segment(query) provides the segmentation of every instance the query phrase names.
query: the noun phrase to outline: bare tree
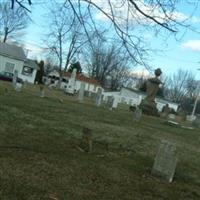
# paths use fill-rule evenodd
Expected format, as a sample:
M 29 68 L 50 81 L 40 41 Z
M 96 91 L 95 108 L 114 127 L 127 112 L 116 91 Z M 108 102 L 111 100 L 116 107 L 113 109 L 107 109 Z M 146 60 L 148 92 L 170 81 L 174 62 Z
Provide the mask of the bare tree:
M 86 49 L 86 53 L 84 55 L 84 59 L 85 57 L 87 61 L 86 70 L 88 72 L 89 76 L 94 78 L 98 80 L 104 86 L 106 82 L 106 78 L 109 77 L 111 82 L 111 89 L 115 90 L 121 86 L 125 83 L 129 73 L 129 63 L 129 57 L 122 47 L 122 45 L 118 46 L 116 42 L 114 43 L 109 43 L 109 41 L 101 39 L 100 39 L 98 40 L 93 41 L 92 46 L 90 44 L 88 49 Z
M 195 79 L 194 75 L 190 72 L 186 70 L 183 70 L 179 69 L 178 71 L 171 76 L 166 79 L 165 88 L 165 93 L 166 97 L 167 97 L 173 101 L 179 103 L 186 97 L 189 97 L 195 92 L 196 88 L 194 84 L 195 83 Z
M 14 9 L 15 5 L 16 4 L 22 8 L 30 12 L 31 11 L 27 8 L 26 4 L 27 5 L 28 2 L 28 5 L 32 5 L 32 4 L 31 0 L 23 1 L 25 0 L 10 0 L 11 2 L 11 9 Z
M 51 24 L 48 24 L 49 30 L 50 30 L 48 34 L 45 42 L 47 45 L 50 51 L 50 53 L 56 57 L 58 61 L 59 69 L 61 77 L 62 77 L 62 71 L 66 71 L 69 64 L 72 58 L 76 55 L 80 53 L 81 49 L 82 46 L 87 43 L 88 39 L 83 37 L 85 36 L 81 33 L 81 27 L 79 22 L 74 14 L 69 10 L 67 10 L 63 8 L 56 4 L 51 4 L 54 6 L 50 8 L 50 14 L 48 15 L 48 20 Z M 51 20 L 49 20 L 50 17 Z
M 26 11 L 20 7 L 18 6 L 16 6 L 12 9 L 10 9 L 11 4 L 8 2 L 1 2 L 0 0 L 0 37 L 2 38 L 2 42 L 6 42 L 8 38 L 15 38 L 22 35 L 23 33 L 22 31 L 28 26 L 29 18 Z
M 87 36 L 89 36 L 88 31 L 88 25 L 84 22 L 83 16 L 87 13 L 90 18 L 90 25 L 95 29 L 98 23 L 98 20 L 103 21 L 109 26 L 110 22 L 110 29 L 112 29 L 116 36 L 121 39 L 124 46 L 131 57 L 135 62 L 141 65 L 148 67 L 146 60 L 146 58 L 150 49 L 145 42 L 144 34 L 139 34 L 145 31 L 149 31 L 156 34 L 160 33 L 159 36 L 163 33 L 171 33 L 175 35 L 179 32 L 180 28 L 188 28 L 190 23 L 189 16 L 184 15 L 178 11 L 176 7 L 179 2 L 180 1 L 172 0 L 167 1 L 165 0 L 109 0 L 105 1 L 95 0 L 65 0 L 63 6 L 69 7 L 70 6 L 74 13 L 77 17 L 79 21 L 82 25 Z M 194 2 L 194 7 L 198 6 L 198 1 Z M 186 0 L 185 2 L 192 3 Z
M 90 33 L 89 33 L 91 28 L 96 29 L 98 24 L 102 24 L 102 20 L 106 23 L 108 27 L 113 30 L 112 32 L 122 40 L 124 46 L 131 57 L 135 62 L 148 68 L 147 61 L 146 59 L 150 50 L 148 45 L 145 41 L 144 34 L 145 31 L 149 32 L 154 33 L 158 36 L 165 35 L 167 32 L 167 38 L 171 33 L 176 36 L 181 29 L 179 28 L 189 28 L 193 29 L 191 26 L 191 20 L 192 14 L 188 16 L 186 14 L 179 12 L 178 6 L 181 1 L 175 0 L 108 0 L 104 1 L 98 0 L 56 0 L 57 4 L 62 3 L 67 13 L 69 9 L 70 9 L 76 17 L 81 25 L 83 30 L 87 36 L 90 43 L 91 42 Z M 26 8 L 25 3 L 31 4 L 31 0 L 11 0 L 13 8 L 15 2 L 21 6 Z M 193 5 L 194 9 L 198 8 L 199 1 L 185 0 L 183 3 Z M 90 18 L 89 22 L 84 20 L 85 14 Z

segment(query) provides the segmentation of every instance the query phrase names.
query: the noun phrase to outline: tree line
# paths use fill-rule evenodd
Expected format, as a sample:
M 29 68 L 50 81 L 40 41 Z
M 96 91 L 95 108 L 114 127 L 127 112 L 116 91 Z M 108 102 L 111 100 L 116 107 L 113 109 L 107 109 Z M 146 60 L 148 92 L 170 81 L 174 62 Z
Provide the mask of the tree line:
M 134 79 L 131 75 L 134 66 L 141 65 L 150 70 L 153 70 L 148 61 L 152 50 L 146 41 L 143 33 L 150 32 L 156 36 L 165 39 L 171 36 L 176 36 L 180 33 L 182 29 L 192 29 L 190 21 L 192 15 L 179 18 L 178 6 L 179 1 L 169 0 L 149 0 L 145 1 L 141 0 L 132 0 L 116 1 L 112 0 L 104 1 L 82 0 L 65 0 L 61 1 L 51 0 L 43 6 L 45 10 L 46 14 L 44 18 L 46 25 L 45 35 L 43 36 L 43 41 L 46 59 L 52 65 L 56 66 L 62 77 L 62 71 L 67 71 L 73 58 L 76 57 L 82 61 L 81 66 L 91 77 L 95 78 L 104 86 L 109 78 L 111 90 L 115 90 L 123 85 L 130 86 Z M 13 39 L 17 40 L 34 20 L 30 16 L 31 8 L 37 3 L 30 0 L 9 0 L 11 1 L 0 0 L 0 38 L 1 42 L 6 42 Z M 185 96 L 191 99 L 195 97 L 194 86 L 196 83 L 189 72 L 185 73 L 179 72 L 166 79 L 165 84 L 164 95 L 176 102 L 180 102 Z M 183 3 L 192 5 L 195 10 L 200 2 L 187 0 Z

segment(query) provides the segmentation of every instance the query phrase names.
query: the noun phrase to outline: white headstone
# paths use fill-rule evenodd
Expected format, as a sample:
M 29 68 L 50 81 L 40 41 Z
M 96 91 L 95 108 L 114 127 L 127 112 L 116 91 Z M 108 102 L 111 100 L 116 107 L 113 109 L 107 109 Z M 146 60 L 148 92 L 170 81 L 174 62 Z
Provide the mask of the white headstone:
M 176 119 L 176 115 L 174 114 L 170 114 L 169 113 L 168 118 L 174 120 Z
M 111 110 L 112 110 L 113 103 L 114 99 L 113 96 L 108 96 L 107 99 L 106 104 L 110 111 Z
M 100 88 L 98 88 L 96 99 L 96 106 L 100 107 L 99 106 L 101 105 L 102 97 L 102 89 Z
M 187 114 L 186 119 L 188 122 L 193 122 L 196 118 L 196 116 L 194 115 L 188 115 Z
M 15 87 L 17 83 L 18 71 L 16 70 L 14 70 L 12 82 L 14 87 Z
M 71 76 L 69 80 L 69 82 L 66 88 L 66 92 L 69 93 L 74 94 L 75 88 L 76 77 L 77 69 L 73 69 Z
M 22 83 L 17 83 L 17 81 L 15 85 L 15 89 L 17 92 L 21 92 L 22 88 Z
M 139 122 L 141 120 L 142 114 L 142 109 L 140 109 L 137 105 L 136 108 L 134 112 L 133 113 L 133 120 L 137 122 Z
M 40 85 L 40 97 L 43 97 L 41 98 L 45 97 L 45 95 L 44 86 L 42 85 Z
M 85 87 L 85 83 L 81 83 L 81 84 L 78 96 L 78 100 L 79 102 L 83 102 L 84 100 L 84 95 Z
M 159 149 L 156 156 L 152 170 L 152 175 L 160 177 L 169 182 L 172 182 L 175 172 L 177 161 L 176 152 L 176 148 L 175 144 L 173 144 L 167 141 L 162 141 L 160 145 Z
M 113 100 L 112 108 L 117 108 L 119 101 L 119 99 L 116 95 Z

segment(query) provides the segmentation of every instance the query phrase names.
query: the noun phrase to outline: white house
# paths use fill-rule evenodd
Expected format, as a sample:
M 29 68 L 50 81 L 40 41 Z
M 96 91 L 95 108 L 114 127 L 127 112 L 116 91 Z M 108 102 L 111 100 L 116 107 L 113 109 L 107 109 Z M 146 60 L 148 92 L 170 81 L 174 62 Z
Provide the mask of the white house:
M 18 46 L 12 44 L 2 43 L 0 41 L 0 72 L 6 72 L 12 74 L 16 71 L 18 72 L 18 77 L 25 81 L 32 83 L 34 83 L 35 78 L 38 67 L 36 63 L 35 62 L 31 60 L 26 58 L 25 54 L 22 48 Z
M 144 98 L 146 97 L 146 93 L 135 89 L 131 89 L 123 87 L 122 87 L 120 91 L 115 92 L 103 92 L 103 100 L 105 100 L 109 97 L 107 96 L 113 96 L 113 97 L 118 99 L 119 102 L 117 103 L 125 103 L 129 105 L 139 105 Z M 169 107 L 175 109 L 173 110 L 177 111 L 178 105 L 177 103 L 172 102 L 168 100 L 166 100 L 160 97 L 156 97 L 155 101 L 157 105 L 157 109 L 160 111 L 162 111 L 163 106 L 167 104 L 169 104 Z
M 102 88 L 100 84 L 96 79 L 90 78 L 82 74 L 77 74 L 76 77 L 75 86 L 75 90 L 78 91 L 79 91 L 80 87 L 81 87 L 81 83 L 85 83 L 85 91 L 96 93 L 98 91 L 98 87 L 99 88 L 103 89 Z M 48 74 L 48 80 L 46 80 L 47 84 L 50 84 L 52 82 L 56 84 L 58 83 L 60 75 L 59 74 L 56 70 L 54 70 Z M 69 72 L 63 72 L 63 79 L 61 84 L 61 88 L 64 89 L 66 88 L 68 83 L 71 76 L 71 73 Z

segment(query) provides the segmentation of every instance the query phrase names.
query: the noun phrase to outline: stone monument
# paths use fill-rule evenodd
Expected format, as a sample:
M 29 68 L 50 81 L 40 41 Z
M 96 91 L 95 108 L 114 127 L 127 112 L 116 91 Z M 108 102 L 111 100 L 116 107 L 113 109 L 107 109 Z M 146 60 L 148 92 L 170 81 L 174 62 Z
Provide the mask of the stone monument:
M 156 156 L 152 170 L 152 175 L 159 177 L 169 182 L 172 182 L 175 172 L 177 162 L 176 151 L 176 146 L 168 141 L 163 140 L 160 145 L 159 149 Z
M 145 99 L 141 101 L 140 107 L 142 110 L 144 114 L 150 115 L 159 116 L 158 111 L 156 107 L 155 98 L 157 93 L 159 89 L 159 85 L 161 84 L 161 80 L 160 82 L 159 77 L 162 73 L 161 69 L 160 68 L 156 69 L 154 73 L 156 77 L 148 79 L 146 85 L 146 89 L 147 95 Z

